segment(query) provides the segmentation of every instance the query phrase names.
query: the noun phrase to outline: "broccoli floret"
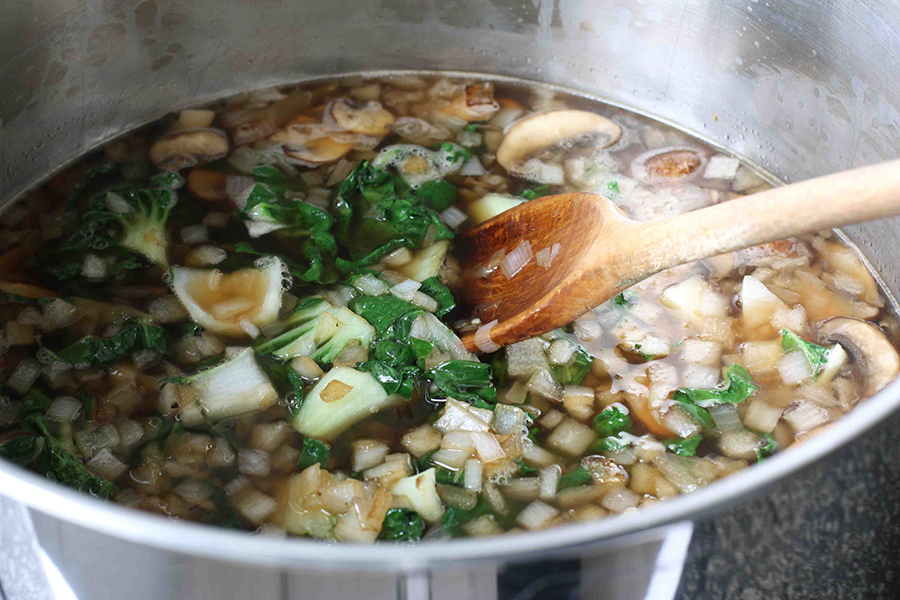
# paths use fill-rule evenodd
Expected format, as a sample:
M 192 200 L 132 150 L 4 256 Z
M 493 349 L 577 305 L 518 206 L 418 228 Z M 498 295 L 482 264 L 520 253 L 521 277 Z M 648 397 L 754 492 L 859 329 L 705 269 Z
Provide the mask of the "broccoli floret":
M 91 279 L 102 280 L 123 271 L 141 268 L 140 256 L 164 268 L 168 268 L 166 222 L 172 209 L 178 201 L 173 186 L 178 183 L 156 179 L 155 183 L 163 183 L 166 187 L 142 188 L 127 184 L 116 185 L 90 198 L 77 231 L 54 249 L 54 271 L 63 280 L 82 274 Z
M 289 360 L 297 356 L 309 356 L 324 366 L 330 365 L 350 343 L 357 342 L 366 349 L 370 347 L 375 336 L 375 329 L 364 319 L 346 308 L 335 307 L 320 297 L 311 297 L 301 302 L 283 323 L 283 333 L 261 343 L 255 348 L 260 355 L 269 355 L 282 360 Z

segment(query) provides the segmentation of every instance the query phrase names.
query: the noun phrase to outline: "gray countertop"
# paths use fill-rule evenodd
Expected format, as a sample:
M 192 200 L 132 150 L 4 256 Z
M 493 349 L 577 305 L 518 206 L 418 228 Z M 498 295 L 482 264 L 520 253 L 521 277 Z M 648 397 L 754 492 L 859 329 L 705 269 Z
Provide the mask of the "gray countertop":
M 861 439 L 779 485 L 763 495 L 727 513 L 697 522 L 677 600 L 723 599 L 736 600 L 888 598 L 900 598 L 900 502 L 897 497 L 900 484 L 900 415 L 897 415 Z

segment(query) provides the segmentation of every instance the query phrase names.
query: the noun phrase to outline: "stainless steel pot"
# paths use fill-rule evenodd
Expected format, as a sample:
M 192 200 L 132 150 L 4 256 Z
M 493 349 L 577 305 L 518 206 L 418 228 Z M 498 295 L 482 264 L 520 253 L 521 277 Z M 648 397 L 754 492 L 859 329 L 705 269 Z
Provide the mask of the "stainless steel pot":
M 178 107 L 246 89 L 331 74 L 380 69 L 441 69 L 515 76 L 565 86 L 668 121 L 739 154 L 787 181 L 900 155 L 900 6 L 888 1 L 826 2 L 738 0 L 619 0 L 491 0 L 487 2 L 448 2 L 441 0 L 290 2 L 279 0 L 78 0 L 32 0 L 6 4 L 0 28 L 0 196 L 6 203 L 64 162 L 117 134 Z M 44 550 L 85 581 L 118 581 L 110 565 L 91 562 L 101 551 L 124 553 L 121 565 L 149 559 L 176 583 L 178 573 L 230 564 L 240 573 L 340 570 L 345 573 L 381 573 L 390 588 L 397 574 L 468 568 L 561 555 L 585 555 L 661 539 L 658 527 L 726 507 L 813 462 L 871 427 L 900 406 L 900 380 L 866 402 L 824 435 L 708 488 L 635 514 L 507 538 L 372 548 L 253 536 L 175 522 L 109 505 L 66 490 L 11 465 L 0 463 L 0 493 L 31 508 L 18 514 L 11 503 L 1 532 L 8 539 L 17 534 L 9 523 L 33 520 Z M 857 243 L 894 293 L 900 292 L 900 264 L 894 258 L 900 239 L 900 222 L 886 221 L 847 228 L 848 237 Z M 421 589 L 423 579 L 412 578 L 406 591 Z M 230 587 L 219 592 L 223 597 L 242 594 Z M 137 599 L 137 583 L 127 593 Z M 183 586 L 176 597 L 189 597 Z

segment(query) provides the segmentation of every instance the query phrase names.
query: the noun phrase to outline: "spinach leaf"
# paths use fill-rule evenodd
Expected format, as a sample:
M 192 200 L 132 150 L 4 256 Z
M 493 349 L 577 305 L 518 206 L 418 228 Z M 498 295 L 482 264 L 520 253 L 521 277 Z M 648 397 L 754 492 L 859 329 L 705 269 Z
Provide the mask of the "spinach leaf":
M 129 318 L 124 323 L 119 332 L 110 338 L 101 338 L 91 335 L 87 335 L 59 351 L 54 351 L 44 346 L 39 339 L 38 343 L 42 349 L 58 361 L 75 366 L 86 365 L 93 363 L 110 364 L 126 357 L 136 350 L 145 349 L 152 349 L 164 355 L 167 345 L 165 329 L 158 326 L 145 324 L 138 318 Z
M 349 305 L 351 310 L 362 317 L 372 325 L 380 337 L 392 336 L 406 337 L 413 319 L 424 312 L 423 309 L 411 303 L 392 295 L 383 295 L 381 296 L 360 296 L 353 299 Z M 406 324 L 404 333 L 402 325 Z
M 630 432 L 632 427 L 632 422 L 628 414 L 624 413 L 618 406 L 609 406 L 595 416 L 592 422 L 592 426 L 599 436 L 603 437 L 614 436 L 623 431 Z
M 447 286 L 436 276 L 425 279 L 421 284 L 420 291 L 438 301 L 438 308 L 434 315 L 441 319 L 451 312 L 456 308 L 456 303 L 452 293 Z
M 561 490 L 589 483 L 592 479 L 591 473 L 583 467 L 580 466 L 559 478 L 558 489 Z
M 574 361 L 568 365 L 551 365 L 551 370 L 554 377 L 558 382 L 564 385 L 569 384 L 577 385 L 581 383 L 593 364 L 594 358 L 579 347 L 576 351 Z
M 318 462 L 323 469 L 327 469 L 330 456 L 330 448 L 328 444 L 322 441 L 309 437 L 303 439 L 301 450 L 301 454 L 298 460 L 298 469 L 303 470 Z
M 424 523 L 422 519 L 415 511 L 405 508 L 396 508 L 388 510 L 383 521 L 380 538 L 387 541 L 416 541 L 421 539 L 424 529 Z
M 732 364 L 724 369 L 725 385 L 720 385 L 713 389 L 691 388 L 681 388 L 675 392 L 673 399 L 680 404 L 691 404 L 701 407 L 706 407 L 721 403 L 741 403 L 758 389 L 758 388 L 745 368 L 737 364 Z
M 210 483 L 206 483 L 212 488 L 211 498 L 216 508 L 210 518 L 210 523 L 219 526 L 230 529 L 242 529 L 242 523 L 240 518 L 236 511 L 231 504 L 224 490 Z
M 664 440 L 662 442 L 664 446 L 678 456 L 694 456 L 698 446 L 702 439 L 702 435 L 696 435 L 685 438 L 675 438 Z
M 630 306 L 635 303 L 639 299 L 636 293 L 627 290 L 622 292 L 613 299 L 614 304 L 618 306 L 626 308 Z
M 447 508 L 442 518 L 442 527 L 446 530 L 452 533 L 458 533 L 459 528 L 466 523 L 483 515 L 492 514 L 490 506 L 484 498 L 480 496 L 473 508 L 469 510 L 465 510 L 451 506 Z
M 806 360 L 815 379 L 828 362 L 830 349 L 805 340 L 787 329 L 782 329 L 780 333 L 782 337 L 781 347 L 785 352 L 798 351 L 802 353 Z
M 350 261 L 341 260 L 336 263 L 341 272 L 349 273 L 372 264 L 385 254 L 399 247 L 420 248 L 429 230 L 435 233 L 430 238 L 435 240 L 452 239 L 453 233 L 444 224 L 437 213 L 427 203 L 444 206 L 449 189 L 443 185 L 433 185 L 426 191 L 427 201 L 415 195 L 399 176 L 395 176 L 387 170 L 378 168 L 364 160 L 359 162 L 349 176 L 341 183 L 332 204 L 332 213 L 335 219 L 334 234 L 339 243 L 349 251 Z
M 600 452 L 604 451 L 617 452 L 623 450 L 631 445 L 631 441 L 618 436 L 610 436 L 596 440 L 591 446 L 591 452 Z
M 534 475 L 538 473 L 539 469 L 530 466 L 525 463 L 522 459 L 519 459 L 516 461 L 519 467 L 518 472 L 518 476 L 522 477 Z
M 756 450 L 757 461 L 760 462 L 767 457 L 772 455 L 778 448 L 778 444 L 772 435 L 768 433 L 755 432 L 765 441 L 764 445 Z
M 92 474 L 88 471 L 81 460 L 66 450 L 51 432 L 44 417 L 38 414 L 32 414 L 20 423 L 23 429 L 44 436 L 44 447 L 38 456 L 29 465 L 31 469 L 47 478 L 78 490 L 87 492 L 102 498 L 107 499 L 114 488 L 113 483 Z
M 493 405 L 497 400 L 496 388 L 492 386 L 491 368 L 490 364 L 471 361 L 459 360 L 450 360 L 426 372 L 426 377 L 431 380 L 438 389 L 449 397 L 474 403 L 480 401 Z
M 530 189 L 523 190 L 519 195 L 525 198 L 530 201 L 541 197 L 549 195 L 552 193 L 548 185 L 541 185 L 534 188 Z
M 33 460 L 42 449 L 43 440 L 36 436 L 27 435 L 14 438 L 4 443 L 0 444 L 0 457 L 22 466 L 26 465 Z
M 32 388 L 25 396 L 20 407 L 20 414 L 23 418 L 32 413 L 44 413 L 48 410 L 52 403 L 51 399 L 37 389 Z

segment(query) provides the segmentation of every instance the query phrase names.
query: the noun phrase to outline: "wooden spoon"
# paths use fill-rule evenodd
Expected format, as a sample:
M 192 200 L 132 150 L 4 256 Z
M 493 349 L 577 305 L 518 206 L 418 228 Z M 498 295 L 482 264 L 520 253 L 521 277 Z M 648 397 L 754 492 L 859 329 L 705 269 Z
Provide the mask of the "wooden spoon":
M 645 278 L 667 268 L 759 244 L 839 226 L 900 214 L 900 160 L 894 160 L 779 187 L 659 221 L 639 223 L 630 219 L 610 200 L 592 193 L 569 193 L 544 197 L 521 204 L 462 234 L 457 244 L 466 278 L 461 293 L 464 301 L 474 308 L 484 324 L 496 320 L 500 321 L 488 330 L 490 342 L 502 346 L 533 337 L 567 324 L 594 307 Z M 508 253 L 527 240 L 534 253 L 559 243 L 559 251 L 549 268 L 540 267 L 534 258 L 510 279 L 498 268 L 484 277 L 472 276 L 502 249 Z M 477 351 L 474 332 L 462 337 L 468 350 Z

